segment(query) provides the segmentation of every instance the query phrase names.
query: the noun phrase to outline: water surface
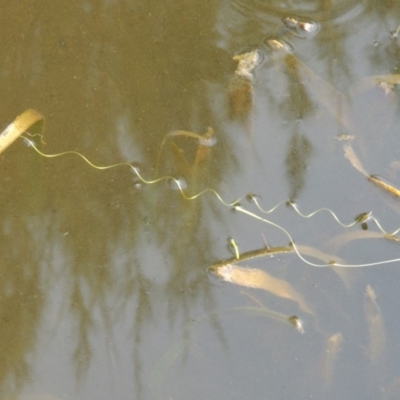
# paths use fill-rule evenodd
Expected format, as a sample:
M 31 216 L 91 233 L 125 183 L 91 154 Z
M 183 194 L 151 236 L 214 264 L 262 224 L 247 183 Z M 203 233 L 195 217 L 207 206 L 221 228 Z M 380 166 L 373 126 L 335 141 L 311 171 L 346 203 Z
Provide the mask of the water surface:
M 75 150 L 99 166 L 130 162 L 148 182 L 167 175 L 179 179 L 180 187 L 170 179 L 145 184 L 127 165 L 104 170 L 95 169 L 73 154 L 45 159 L 19 140 L 1 155 L 0 326 L 1 338 L 0 397 L 9 399 L 212 399 L 353 398 L 398 399 L 400 374 L 397 315 L 399 262 L 360 268 L 312 267 L 293 253 L 251 260 L 240 265 L 261 269 L 290 284 L 312 308 L 312 313 L 304 312 L 296 302 L 262 290 L 229 284 L 208 273 L 207 266 L 235 255 L 228 239 L 232 238 L 239 254 L 269 246 L 287 246 L 291 241 L 310 250 L 303 257 L 311 263 L 325 265 L 339 260 L 348 265 L 368 264 L 399 258 L 398 241 L 385 239 L 373 221 L 367 221 L 368 229 L 343 227 L 326 211 L 306 220 L 285 204 L 266 215 L 245 197 L 251 192 L 265 211 L 290 199 L 304 215 L 322 207 L 330 208 L 343 223 L 350 224 L 360 213 L 371 212 L 388 234 L 400 227 L 399 199 L 369 182 L 344 156 L 343 146 L 350 144 L 366 170 L 399 187 L 398 100 L 399 5 L 387 2 L 357 1 L 314 1 L 294 6 L 291 2 L 245 0 L 196 2 L 179 0 L 156 4 L 146 1 L 81 1 L 63 7 L 43 1 L 23 1 L 3 7 L 0 27 L 2 39 L 0 77 L 3 99 L 1 117 L 4 128 L 26 109 L 34 108 L 47 119 L 43 140 L 32 138 L 40 150 L 48 155 Z M 232 57 L 257 50 L 260 58 L 250 74 L 237 73 L 238 62 Z M 236 210 L 229 204 L 239 199 L 243 208 L 284 228 L 290 237 L 277 227 Z M 212 130 L 214 146 L 206 146 L 192 134 L 166 135 L 177 130 L 202 135 Z M 302 335 L 284 318 L 298 316 L 305 330 Z M 196 195 L 212 187 L 227 204 L 223 204 L 213 192 Z M 316 249 L 325 255 L 316 259 Z M 185 187 L 186 199 L 178 189 Z

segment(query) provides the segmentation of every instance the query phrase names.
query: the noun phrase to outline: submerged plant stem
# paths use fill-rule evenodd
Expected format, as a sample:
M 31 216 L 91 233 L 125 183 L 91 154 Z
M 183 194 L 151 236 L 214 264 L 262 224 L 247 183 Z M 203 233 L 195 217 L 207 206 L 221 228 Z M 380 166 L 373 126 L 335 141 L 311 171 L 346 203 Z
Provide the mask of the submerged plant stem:
M 210 266 L 208 270 L 213 271 L 223 266 L 253 259 L 268 256 L 273 256 L 279 254 L 290 253 L 294 252 L 293 246 L 286 246 L 284 247 L 265 248 L 242 253 L 240 254 L 239 258 L 234 257 L 227 259 L 222 260 Z

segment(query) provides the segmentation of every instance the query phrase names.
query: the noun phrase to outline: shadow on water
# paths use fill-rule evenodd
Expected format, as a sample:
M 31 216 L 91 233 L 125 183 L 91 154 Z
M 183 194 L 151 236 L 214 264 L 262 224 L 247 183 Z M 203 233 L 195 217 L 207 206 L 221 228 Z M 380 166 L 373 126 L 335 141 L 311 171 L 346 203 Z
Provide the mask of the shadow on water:
M 93 168 L 75 154 L 45 158 L 19 140 L 1 154 L 0 329 L 1 336 L 0 397 L 22 399 L 136 398 L 304 398 L 308 397 L 397 399 L 400 378 L 395 311 L 399 262 L 362 268 L 341 268 L 335 264 L 360 265 L 398 258 L 398 237 L 382 233 L 373 218 L 390 234 L 400 227 L 398 199 L 381 185 L 371 185 L 371 174 L 394 188 L 399 181 L 398 118 L 398 6 L 392 2 L 352 1 L 315 1 L 293 8 L 290 2 L 230 1 L 194 2 L 178 0 L 156 5 L 147 1 L 73 2 L 62 10 L 54 3 L 24 1 L 3 7 L 0 28 L 4 41 L 0 79 L 4 95 L 1 117 L 5 126 L 24 110 L 33 107 L 47 118 L 43 139 L 32 137 L 38 149 L 47 155 L 76 150 L 96 165 L 131 163 L 104 170 Z M 244 257 L 267 245 L 285 246 L 294 241 L 289 253 L 258 258 Z M 216 276 L 207 273 L 207 267 L 226 258 L 230 264 Z M 306 218 L 307 214 L 326 206 L 351 227 L 342 226 L 326 211 Z M 196 195 L 211 187 L 229 203 L 243 196 L 239 208 L 223 204 L 212 191 Z M 345 155 L 343 144 L 351 145 L 363 169 Z M 262 210 L 291 199 L 267 215 Z M 145 183 L 166 175 L 177 178 Z

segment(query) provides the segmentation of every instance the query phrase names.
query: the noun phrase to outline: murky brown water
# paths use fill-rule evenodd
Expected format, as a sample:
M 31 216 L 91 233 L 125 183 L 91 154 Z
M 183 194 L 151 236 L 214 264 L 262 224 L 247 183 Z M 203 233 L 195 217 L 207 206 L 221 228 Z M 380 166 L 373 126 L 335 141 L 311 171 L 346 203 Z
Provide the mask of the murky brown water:
M 400 349 L 397 341 L 400 261 L 363 268 L 320 268 L 307 264 L 369 264 L 399 258 L 399 242 L 385 238 L 372 219 L 367 222 L 369 229 L 342 226 L 326 211 L 306 219 L 284 204 L 267 215 L 244 197 L 235 213 L 212 192 L 196 195 L 212 187 L 228 204 L 251 192 L 264 210 L 291 199 L 304 215 L 327 206 L 343 223 L 351 224 L 360 213 L 370 212 L 388 234 L 400 227 L 399 199 L 372 183 L 345 158 L 344 145 L 350 145 L 366 171 L 399 188 L 399 45 L 400 3 L 366 1 L 315 1 L 293 6 L 292 2 L 246 0 L 197 2 L 180 0 L 166 2 L 85 0 L 60 7 L 54 2 L 24 0 L 2 6 L 0 29 L 2 39 L 0 77 L 3 99 L 0 117 L 4 128 L 26 109 L 33 108 L 46 118 L 44 138 L 31 138 L 44 154 L 78 151 L 99 167 L 130 162 L 147 182 L 169 175 L 178 178 L 187 198 L 171 178 L 147 184 L 127 165 L 99 171 L 74 154 L 45 158 L 18 140 L 0 156 L 0 335 L 0 399 L 265 399 L 354 398 L 398 399 L 400 391 Z M 303 302 L 264 285 L 234 285 L 206 272 L 209 265 L 266 246 L 286 246 L 294 239 L 299 252 L 247 260 L 239 265 L 267 271 L 280 282 L 286 281 Z M 235 56 L 256 51 L 253 64 Z M 305 333 L 299 333 L 289 316 L 298 316 Z

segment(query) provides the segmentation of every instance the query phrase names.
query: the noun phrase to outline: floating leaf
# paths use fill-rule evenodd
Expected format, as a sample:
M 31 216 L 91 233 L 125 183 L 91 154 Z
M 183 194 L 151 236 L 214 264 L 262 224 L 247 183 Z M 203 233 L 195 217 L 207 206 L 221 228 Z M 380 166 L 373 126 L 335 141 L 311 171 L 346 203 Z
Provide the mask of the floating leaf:
M 355 168 L 361 173 L 366 176 L 369 181 L 373 183 L 377 186 L 386 191 L 397 197 L 400 197 L 400 190 L 391 185 L 384 182 L 376 176 L 368 174 L 358 158 L 350 144 L 344 145 L 344 150 L 345 156 L 350 162 L 353 166 Z
M 287 54 L 285 60 L 286 64 L 291 70 L 295 70 L 298 76 L 298 81 L 322 104 L 348 131 L 353 132 L 353 124 L 347 112 L 349 108 L 348 101 L 345 96 L 344 96 L 331 85 L 320 77 L 299 59 L 292 54 Z
M 277 296 L 295 301 L 297 302 L 302 310 L 308 313 L 313 314 L 313 313 L 300 294 L 296 292 L 288 282 L 274 277 L 262 270 L 257 269 L 240 267 L 233 264 L 228 264 L 213 269 L 213 273 L 226 281 L 242 286 L 266 290 L 267 291 Z
M 371 285 L 367 285 L 365 293 L 366 297 L 365 308 L 366 317 L 368 325 L 369 335 L 369 339 L 368 356 L 371 362 L 376 362 L 380 360 L 383 354 L 385 343 L 386 336 L 381 311 L 376 301 L 377 297 L 375 292 Z
M 334 334 L 327 339 L 324 354 L 324 360 L 322 370 L 324 377 L 325 381 L 328 385 L 332 383 L 333 378 L 334 374 L 336 361 L 339 353 L 340 353 L 343 340 L 343 335 L 339 332 Z
M 400 197 L 400 190 L 397 189 L 391 185 L 388 184 L 384 182 L 380 179 L 373 175 L 369 175 L 367 179 L 371 182 L 375 184 L 377 186 L 383 189 L 393 195 L 397 197 Z
M 361 173 L 366 176 L 368 176 L 368 174 L 362 164 L 351 145 L 349 144 L 345 144 L 343 148 L 344 150 L 345 157 L 349 160 L 353 167 L 359 171 Z
M 29 108 L 20 115 L 10 124 L 6 128 L 0 135 L 0 154 L 7 148 L 19 137 L 26 132 L 36 124 L 44 122 L 44 117 L 34 110 Z

